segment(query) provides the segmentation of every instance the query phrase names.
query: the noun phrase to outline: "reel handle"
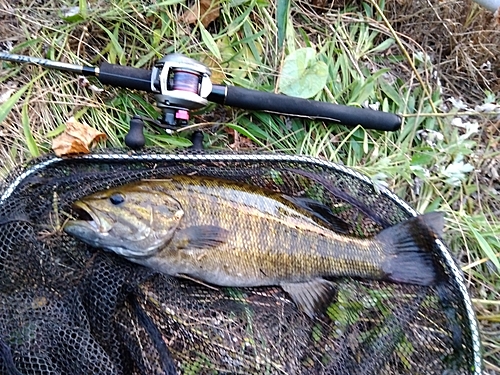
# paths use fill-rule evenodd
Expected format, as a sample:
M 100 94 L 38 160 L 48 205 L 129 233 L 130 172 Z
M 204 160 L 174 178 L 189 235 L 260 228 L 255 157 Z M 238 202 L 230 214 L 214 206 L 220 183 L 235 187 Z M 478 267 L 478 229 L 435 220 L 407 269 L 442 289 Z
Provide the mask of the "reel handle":
M 144 121 L 138 116 L 134 116 L 130 121 L 130 127 L 128 132 L 125 138 L 125 144 L 129 147 L 135 150 L 141 149 L 145 144 L 145 139 L 143 131 L 144 125 Z

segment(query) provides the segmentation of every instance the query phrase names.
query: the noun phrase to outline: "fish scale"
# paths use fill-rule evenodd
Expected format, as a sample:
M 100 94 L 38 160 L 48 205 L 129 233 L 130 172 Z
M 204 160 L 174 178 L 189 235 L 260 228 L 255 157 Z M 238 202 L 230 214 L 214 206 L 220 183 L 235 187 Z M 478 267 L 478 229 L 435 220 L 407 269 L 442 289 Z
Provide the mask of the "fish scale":
M 213 210 L 214 205 L 207 205 L 201 210 L 206 212 L 199 217 L 195 212 L 189 212 L 190 224 L 194 225 L 204 223 L 229 228 L 231 233 L 239 234 L 230 238 L 234 241 L 226 245 L 222 244 L 217 250 L 217 254 L 230 253 L 235 260 L 250 259 L 246 268 L 248 274 L 258 273 L 259 269 L 255 268 L 250 273 L 251 265 L 259 264 L 269 258 L 269 262 L 263 263 L 268 267 L 274 267 L 263 272 L 267 275 L 274 274 L 276 278 L 285 277 L 293 277 L 299 279 L 304 276 L 309 277 L 315 273 L 325 276 L 353 275 L 363 277 L 373 276 L 377 269 L 378 259 L 382 258 L 383 254 L 376 242 L 370 243 L 371 247 L 366 253 L 372 256 L 366 260 L 366 254 L 354 252 L 341 242 L 333 244 L 320 237 L 312 239 L 305 234 L 300 234 L 296 228 L 274 225 L 264 219 L 258 222 L 251 222 L 244 220 L 246 214 L 244 210 L 230 213 L 220 210 Z M 248 250 L 240 254 L 235 254 L 236 248 L 241 248 Z M 286 248 L 281 245 L 285 243 L 293 243 L 292 247 Z M 253 254 L 252 250 L 257 247 L 261 248 L 258 254 Z M 332 258 L 332 249 L 335 245 L 336 259 Z M 186 200 L 181 202 L 182 207 L 187 205 L 188 196 Z M 221 194 L 216 198 L 221 199 L 227 198 Z M 264 252 L 264 247 L 271 251 Z M 359 241 L 363 246 L 366 242 Z M 257 256 L 260 261 L 254 261 Z M 274 259 L 270 259 L 274 255 Z
M 289 197 L 247 185 L 216 179 L 193 176 L 178 176 L 167 180 L 147 181 L 138 182 L 94 194 L 75 203 L 76 207 L 85 210 L 93 219 L 71 221 L 65 226 L 65 231 L 92 245 L 117 253 L 134 262 L 172 276 L 185 277 L 220 286 L 247 287 L 279 285 L 287 292 L 300 308 L 310 316 L 314 315 L 318 305 L 330 300 L 336 292 L 332 283 L 324 278 L 351 276 L 355 277 L 432 286 L 436 277 L 431 252 L 433 239 L 441 234 L 443 222 L 442 213 L 433 213 L 414 218 L 384 230 L 373 238 L 361 239 L 335 232 L 331 227 L 340 227 L 329 207 L 298 197 Z

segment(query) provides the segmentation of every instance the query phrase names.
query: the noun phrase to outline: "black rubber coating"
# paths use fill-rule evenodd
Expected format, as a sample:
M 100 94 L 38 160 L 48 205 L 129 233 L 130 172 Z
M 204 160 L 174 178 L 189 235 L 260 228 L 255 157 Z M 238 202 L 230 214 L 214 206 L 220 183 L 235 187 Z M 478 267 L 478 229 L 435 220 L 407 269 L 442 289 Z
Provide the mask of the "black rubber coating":
M 207 100 L 214 103 L 221 104 L 225 104 L 226 98 L 226 94 L 227 86 L 215 84 L 213 84 L 211 93 L 207 96 Z
M 145 146 L 145 139 L 143 131 L 144 125 L 144 121 L 139 118 L 134 116 L 130 122 L 130 127 L 129 131 L 125 137 L 125 144 L 132 149 L 137 150 Z
M 151 92 L 151 76 L 152 72 L 149 70 L 130 67 L 106 63 L 108 62 L 103 62 L 99 69 L 100 71 L 98 77 L 99 81 L 108 85 L 144 91 Z
M 355 126 L 360 125 L 367 129 L 373 129 L 385 131 L 394 131 L 399 129 L 401 125 L 401 118 L 395 114 L 368 109 L 339 105 L 323 102 L 298 98 L 232 86 L 227 86 L 227 95 L 223 104 L 249 110 L 265 111 L 293 116 L 303 117 L 332 121 L 349 126 Z
M 202 131 L 197 130 L 193 132 L 191 136 L 191 140 L 193 144 L 191 148 L 191 149 L 199 151 L 202 150 L 204 150 L 203 142 L 204 136 Z

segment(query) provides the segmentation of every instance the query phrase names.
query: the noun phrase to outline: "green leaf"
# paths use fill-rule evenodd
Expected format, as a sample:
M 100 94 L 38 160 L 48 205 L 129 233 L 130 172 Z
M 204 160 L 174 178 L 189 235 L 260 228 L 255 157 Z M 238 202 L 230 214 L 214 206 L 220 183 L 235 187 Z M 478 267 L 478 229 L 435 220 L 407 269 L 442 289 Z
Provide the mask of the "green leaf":
M 390 98 L 393 102 L 397 104 L 399 108 L 404 108 L 404 102 L 403 98 L 400 93 L 399 94 L 397 90 L 395 90 L 393 86 L 388 83 L 382 76 L 378 81 L 379 84 L 381 89 L 386 96 Z
M 495 266 L 497 270 L 500 270 L 500 261 L 499 261 L 495 252 L 492 248 L 488 242 L 483 236 L 482 234 L 478 232 L 475 228 L 471 227 L 470 228 L 470 229 L 473 234 L 478 242 L 478 243 L 483 251 L 489 259 Z
M 277 14 L 276 12 L 278 35 L 278 48 L 282 49 L 284 41 L 286 32 L 287 25 L 287 21 L 290 9 L 290 0 L 278 0 L 277 5 Z
M 200 21 L 199 25 L 202 39 L 205 44 L 212 54 L 216 57 L 219 62 L 223 60 L 222 59 L 221 53 L 215 41 L 212 36 L 205 28 Z
M 253 139 L 257 140 L 259 139 L 264 140 L 268 140 L 270 137 L 269 133 L 260 127 L 255 124 L 247 118 L 243 116 L 239 117 L 237 122 L 241 123 L 246 130 L 249 134 L 247 137 Z
M 249 22 L 244 22 L 243 26 L 245 37 L 241 42 L 245 41 L 253 56 L 255 61 L 260 65 L 262 65 L 261 56 L 262 51 L 259 51 L 255 42 L 256 38 L 260 37 L 260 35 L 263 35 L 264 30 L 262 30 L 258 33 L 255 33 L 251 26 Z
M 110 57 L 110 63 L 115 63 L 115 58 L 111 56 L 118 56 L 118 60 L 121 61 L 125 55 L 124 51 L 118 40 L 117 36 L 103 25 L 97 22 L 95 23 L 106 33 L 109 38 L 110 42 L 111 43 L 107 45 L 111 48 L 109 49 Z M 118 22 L 115 26 L 115 32 L 117 32 L 120 24 Z
M 37 157 L 41 155 L 36 142 L 31 131 L 29 118 L 28 113 L 28 101 L 22 106 L 22 115 L 21 119 L 22 123 L 23 131 L 26 141 L 26 144 L 30 153 L 32 157 Z
M 390 38 L 388 39 L 387 39 L 383 42 L 375 47 L 368 51 L 367 54 L 372 54 L 381 53 L 383 52 L 392 46 L 395 42 L 395 40 L 391 38 Z
M 3 122 L 10 112 L 13 107 L 28 88 L 30 86 L 29 85 L 22 87 L 20 90 L 15 93 L 7 100 L 1 105 L 0 106 L 0 123 Z
M 184 0 L 168 0 L 164 1 L 154 2 L 154 7 L 155 9 L 163 7 L 165 7 L 178 4 L 186 1 Z
M 247 129 L 243 127 L 236 124 L 226 124 L 226 126 L 236 131 L 245 137 L 251 140 L 255 143 L 262 147 L 266 146 L 251 132 Z
M 62 15 L 61 13 L 61 17 L 65 22 L 70 23 L 75 23 L 83 20 L 87 18 L 88 14 L 88 9 L 87 0 L 80 0 L 79 2 L 79 6 L 77 7 L 73 7 L 66 9 L 66 10 Z
M 426 165 L 430 164 L 433 160 L 434 156 L 431 152 L 427 151 L 429 152 L 422 152 L 414 153 L 412 156 L 411 161 L 411 165 L 413 166 L 422 165 Z
M 146 138 L 147 139 L 151 140 L 153 144 L 161 146 L 169 145 L 177 147 L 188 147 L 192 146 L 192 142 L 185 138 L 179 136 L 173 136 L 166 134 L 157 135 L 153 134 L 145 134 Z
M 65 124 L 61 124 L 55 129 L 46 133 L 45 136 L 45 137 L 49 138 L 53 138 L 63 133 L 66 128 L 66 126 Z
M 303 48 L 295 51 L 286 57 L 282 68 L 279 86 L 279 90 L 283 93 L 287 95 L 303 98 L 310 98 L 314 96 L 323 89 L 326 84 L 328 73 L 328 67 L 324 62 L 317 59 L 316 53 L 313 48 Z
M 253 2 L 247 6 L 245 11 L 231 22 L 227 29 L 226 35 L 229 36 L 236 34 L 247 20 L 254 9 L 255 3 L 255 1 L 251 1 Z
M 84 19 L 82 16 L 78 7 L 72 7 L 62 14 L 61 13 L 61 18 L 66 22 L 72 24 L 72 23 L 76 23 L 83 20 Z
M 425 209 L 425 213 L 432 212 L 436 211 L 440 207 L 442 202 L 442 198 L 438 197 L 439 198 L 434 198 L 434 199 Z
M 80 12 L 84 18 L 86 18 L 88 14 L 88 7 L 87 0 L 79 0 L 79 4 Z

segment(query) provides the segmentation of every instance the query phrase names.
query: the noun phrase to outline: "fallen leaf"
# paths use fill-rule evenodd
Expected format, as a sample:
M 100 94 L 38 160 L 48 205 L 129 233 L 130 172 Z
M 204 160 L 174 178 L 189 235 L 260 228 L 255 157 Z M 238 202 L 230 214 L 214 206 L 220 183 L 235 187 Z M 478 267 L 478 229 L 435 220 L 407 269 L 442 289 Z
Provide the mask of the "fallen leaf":
M 75 120 L 72 116 L 66 123 L 66 130 L 60 135 L 55 138 L 52 143 L 52 148 L 57 156 L 63 156 L 75 154 L 90 153 L 90 147 L 92 143 L 107 139 L 105 134 L 94 129 Z
M 181 22 L 191 25 L 191 24 L 195 24 L 199 19 L 204 27 L 208 27 L 209 24 L 215 20 L 220 16 L 220 5 L 218 0 L 200 0 L 195 2 L 193 6 L 185 11 L 180 18 Z
M 229 147 L 234 150 L 247 149 L 255 149 L 255 143 L 251 140 L 248 138 L 244 136 L 239 134 L 240 133 L 235 130 L 230 128 L 226 128 L 225 131 L 228 134 L 233 137 L 233 143 L 229 144 Z

